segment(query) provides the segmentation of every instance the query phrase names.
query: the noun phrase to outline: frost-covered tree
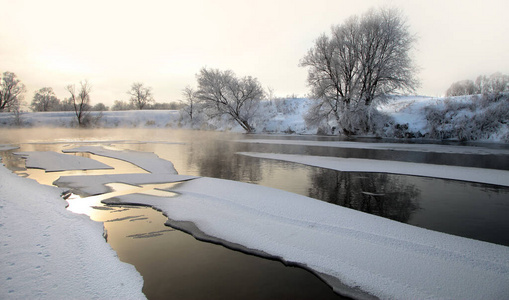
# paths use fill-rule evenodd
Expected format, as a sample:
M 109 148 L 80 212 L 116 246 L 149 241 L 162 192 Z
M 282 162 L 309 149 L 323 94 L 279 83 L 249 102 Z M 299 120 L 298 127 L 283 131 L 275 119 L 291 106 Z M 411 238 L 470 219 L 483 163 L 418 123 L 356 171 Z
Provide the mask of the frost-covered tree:
M 379 104 L 387 100 L 389 95 L 399 92 L 412 92 L 419 82 L 414 78 L 416 70 L 409 55 L 415 40 L 414 36 L 410 34 L 405 21 L 398 10 L 389 9 L 370 10 L 360 17 L 355 16 L 340 25 L 332 27 L 330 36 L 323 34 L 316 40 L 315 44 L 301 61 L 300 65 L 308 68 L 308 83 L 311 88 L 311 97 L 317 101 L 309 113 L 307 120 L 317 122 L 321 120 L 331 121 L 343 131 L 348 134 L 369 131 L 371 127 L 370 120 L 371 111 Z
M 33 111 L 42 112 L 49 111 L 58 110 L 60 105 L 60 100 L 56 96 L 52 88 L 50 87 L 44 87 L 34 93 L 34 97 L 31 103 L 31 107 Z
M 110 108 L 105 105 L 105 104 L 100 102 L 100 103 L 95 104 L 91 109 L 93 111 L 108 111 L 109 109 Z
M 191 122 L 193 122 L 193 116 L 195 109 L 196 111 L 197 94 L 195 90 L 189 86 L 186 86 L 182 92 L 184 99 L 185 106 L 184 106 L 183 110 L 189 117 Z
M 450 86 L 446 92 L 446 96 L 449 97 L 459 96 L 466 95 L 471 95 L 475 93 L 476 92 L 476 88 L 474 82 L 471 80 L 463 80 L 454 83 Z
M 474 82 L 470 80 L 464 80 L 456 82 L 451 85 L 446 92 L 446 96 L 450 97 L 457 96 L 479 94 L 487 95 L 488 94 L 498 94 L 509 91 L 509 76 L 504 74 L 497 72 L 489 76 L 483 75 L 479 75 Z
M 263 88 L 256 78 L 249 76 L 241 78 L 237 78 L 233 71 L 229 70 L 223 71 L 216 69 L 211 69 L 203 68 L 197 76 L 198 88 L 196 92 L 196 96 L 203 108 L 210 117 L 216 117 L 227 116 L 235 121 L 247 132 L 251 132 L 255 129 L 252 123 L 253 118 L 257 112 L 261 100 L 265 95 Z
M 18 109 L 20 104 L 23 99 L 23 95 L 26 91 L 25 87 L 20 81 L 14 73 L 10 72 L 4 72 L 3 76 L 0 80 L 0 112 L 7 110 L 14 110 Z
M 152 88 L 150 87 L 145 87 L 143 83 L 134 83 L 131 85 L 131 89 L 127 92 L 131 96 L 130 100 L 133 106 L 140 110 L 141 110 L 147 105 L 154 102 L 153 96 L 152 93 Z
M 87 125 L 87 121 L 91 106 L 90 105 L 90 97 L 91 87 L 87 80 L 80 83 L 80 87 L 77 91 L 75 85 L 69 85 L 65 87 L 70 94 L 70 101 L 72 102 L 79 126 L 81 127 Z
M 132 104 L 125 101 L 120 100 L 116 100 L 115 99 L 114 104 L 111 108 L 112 111 L 121 111 L 130 110 L 134 108 Z

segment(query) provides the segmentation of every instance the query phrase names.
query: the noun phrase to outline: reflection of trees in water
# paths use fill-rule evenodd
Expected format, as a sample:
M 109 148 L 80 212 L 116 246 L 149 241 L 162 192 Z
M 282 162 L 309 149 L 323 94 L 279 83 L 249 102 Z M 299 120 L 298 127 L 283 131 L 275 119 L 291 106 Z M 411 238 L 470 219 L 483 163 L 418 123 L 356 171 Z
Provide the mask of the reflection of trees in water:
M 206 142 L 193 143 L 189 145 L 188 165 L 188 169 L 197 168 L 200 176 L 202 176 L 248 182 L 254 182 L 261 180 L 261 171 L 259 163 L 251 163 L 257 159 L 235 154 L 238 151 L 242 151 L 242 145 L 226 141 L 216 140 L 210 140 Z
M 417 199 L 420 194 L 420 190 L 413 185 L 406 182 L 400 176 L 380 173 L 354 173 L 342 172 L 325 169 L 315 169 L 311 175 L 311 180 L 313 184 L 309 189 L 309 196 L 321 200 L 357 210 L 402 222 L 408 222 L 412 213 L 419 208 Z

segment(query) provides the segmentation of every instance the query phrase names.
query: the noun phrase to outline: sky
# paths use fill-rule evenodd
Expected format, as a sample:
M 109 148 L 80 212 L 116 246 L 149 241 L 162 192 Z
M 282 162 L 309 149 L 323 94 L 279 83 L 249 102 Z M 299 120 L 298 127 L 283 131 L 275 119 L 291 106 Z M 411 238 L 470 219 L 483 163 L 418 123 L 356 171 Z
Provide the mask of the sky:
M 361 15 L 371 8 L 390 7 L 398 8 L 407 19 L 410 32 L 419 38 L 411 55 L 419 69 L 417 76 L 421 83 L 415 94 L 441 97 L 453 82 L 499 72 L 509 75 L 509 23 L 506 18 L 509 5 L 508 0 L 361 0 L 355 1 L 333 0 L 169 0 L 165 1 L 97 0 L 78 1 L 72 0 L 0 0 L 0 72 L 13 71 L 27 87 L 25 102 L 30 103 L 36 90 L 51 86 L 59 99 L 68 98 L 65 86 L 87 80 L 92 86 L 91 98 L 92 104 L 101 102 L 111 106 L 115 100 L 129 100 L 128 91 L 133 82 L 140 82 L 151 88 L 157 103 L 182 100 L 182 90 L 187 86 L 196 87 L 196 75 L 203 67 L 234 71 L 238 77 L 255 76 L 265 88 L 271 88 L 276 96 L 298 95 L 305 96 L 309 91 L 307 84 L 307 69 L 299 66 L 299 62 L 322 33 L 330 34 L 331 25 L 339 25 L 352 15 Z

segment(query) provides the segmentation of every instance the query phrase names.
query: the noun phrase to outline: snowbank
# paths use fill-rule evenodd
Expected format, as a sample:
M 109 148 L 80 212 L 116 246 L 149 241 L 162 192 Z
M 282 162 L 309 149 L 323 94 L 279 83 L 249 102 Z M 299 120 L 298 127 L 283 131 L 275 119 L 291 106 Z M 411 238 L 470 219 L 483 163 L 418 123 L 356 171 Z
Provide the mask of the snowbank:
M 379 122 L 385 124 L 377 124 L 376 135 L 389 138 L 420 137 L 435 139 L 477 140 L 481 141 L 500 142 L 509 142 L 509 118 L 508 107 L 509 95 L 505 94 L 498 98 L 493 96 L 474 95 L 448 98 L 417 96 L 394 96 L 392 100 L 377 109 L 388 117 L 381 118 Z M 118 111 L 90 112 L 91 127 L 128 127 L 173 128 L 202 129 L 223 131 L 244 132 L 241 126 L 230 120 L 220 119 L 209 120 L 198 110 L 192 122 L 185 114 L 175 110 L 134 110 L 132 111 Z M 304 120 L 304 116 L 313 102 L 312 99 L 302 98 L 262 101 L 259 112 L 251 121 L 258 133 L 280 133 L 315 134 L 319 131 L 317 127 L 309 127 Z M 69 127 L 76 127 L 74 112 L 38 112 L 36 113 L 22 113 L 21 118 L 22 126 Z M 0 126 L 15 126 L 17 120 L 10 113 L 0 113 Z
M 163 200 L 159 197 L 138 194 L 117 197 L 123 202 L 149 205 L 162 210 L 169 216 L 169 224 L 189 230 L 202 238 L 236 248 L 280 258 L 284 261 L 299 264 L 317 273 L 339 291 L 351 296 L 362 297 L 374 296 L 389 299 L 498 299 L 506 297 L 509 293 L 509 248 L 497 245 L 454 236 L 419 228 L 279 190 L 255 185 L 211 178 L 198 178 L 184 183 L 171 190 L 181 195 Z M 351 287 L 345 290 L 343 284 Z
M 133 266 L 121 262 L 102 236 L 102 224 L 91 221 L 88 217 L 71 213 L 65 209 L 66 203 L 60 196 L 61 191 L 53 187 L 43 186 L 34 181 L 14 175 L 3 166 L 0 166 L 0 236 L 1 243 L 0 260 L 0 275 L 0 299 L 143 299 L 142 289 L 143 283 L 142 278 Z

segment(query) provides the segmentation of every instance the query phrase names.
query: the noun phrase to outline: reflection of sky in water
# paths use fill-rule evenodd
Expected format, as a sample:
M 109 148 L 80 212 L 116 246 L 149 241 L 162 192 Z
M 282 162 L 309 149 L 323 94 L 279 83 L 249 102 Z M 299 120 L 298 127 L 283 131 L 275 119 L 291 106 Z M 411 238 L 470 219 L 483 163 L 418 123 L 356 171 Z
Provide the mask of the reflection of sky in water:
M 106 221 L 105 216 L 102 212 L 104 205 L 101 201 L 128 194 L 144 194 L 162 197 L 174 197 L 178 194 L 163 190 L 170 188 L 175 185 L 175 183 L 163 184 L 157 184 L 137 186 L 130 185 L 119 183 L 112 183 L 105 185 L 112 189 L 112 192 L 83 198 L 77 195 L 73 194 L 68 198 L 66 199 L 69 205 L 67 209 L 75 213 L 84 214 L 88 215 L 93 221 Z

